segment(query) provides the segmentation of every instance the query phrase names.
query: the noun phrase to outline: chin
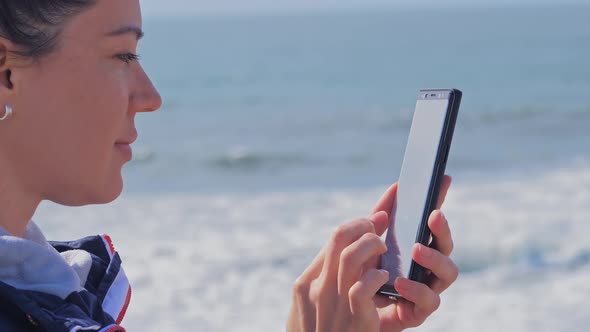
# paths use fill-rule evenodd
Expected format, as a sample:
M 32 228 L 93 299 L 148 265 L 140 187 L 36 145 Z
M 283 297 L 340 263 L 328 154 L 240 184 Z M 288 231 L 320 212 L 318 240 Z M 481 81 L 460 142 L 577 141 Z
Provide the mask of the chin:
M 57 195 L 52 198 L 49 198 L 49 200 L 62 205 L 76 207 L 88 205 L 94 205 L 111 203 L 121 195 L 123 188 L 122 178 L 120 176 L 119 179 L 110 182 L 105 185 L 98 188 L 95 187 L 91 188 L 76 188 L 79 190 L 72 190 L 73 195 Z
M 112 183 L 107 184 L 106 188 L 95 198 L 97 202 L 92 204 L 105 204 L 110 203 L 117 199 L 117 198 L 121 196 L 123 189 L 123 183 L 122 178 L 119 178 L 118 181 L 115 181 Z
M 92 204 L 107 204 L 112 202 L 116 200 L 121 195 L 122 191 L 122 185 L 120 188 L 115 190 L 109 191 L 98 197 L 94 203 L 89 203 Z

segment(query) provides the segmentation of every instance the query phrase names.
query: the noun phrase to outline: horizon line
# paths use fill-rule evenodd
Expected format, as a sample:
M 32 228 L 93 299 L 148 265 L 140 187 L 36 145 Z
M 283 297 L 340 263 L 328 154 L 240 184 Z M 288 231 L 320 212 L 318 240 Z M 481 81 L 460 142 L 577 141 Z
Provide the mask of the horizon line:
M 358 10 L 366 11 L 377 10 L 400 11 L 415 11 L 426 10 L 424 11 L 485 9 L 517 8 L 544 7 L 562 7 L 577 6 L 590 7 L 590 3 L 580 0 L 563 0 L 559 3 L 549 0 L 540 0 L 536 1 L 527 1 L 516 3 L 510 1 L 502 2 L 480 3 L 476 4 L 472 2 L 457 2 L 453 4 L 442 5 L 438 3 L 415 5 L 410 4 L 396 5 L 382 3 L 366 4 L 353 4 L 339 7 L 327 5 L 321 6 L 298 6 L 246 9 L 241 8 L 235 9 L 213 9 L 178 11 L 161 11 L 163 10 L 146 11 L 142 8 L 144 17 L 149 18 L 179 18 L 202 17 L 237 17 L 262 16 L 275 15 L 280 16 L 292 14 L 296 15 L 347 12 Z

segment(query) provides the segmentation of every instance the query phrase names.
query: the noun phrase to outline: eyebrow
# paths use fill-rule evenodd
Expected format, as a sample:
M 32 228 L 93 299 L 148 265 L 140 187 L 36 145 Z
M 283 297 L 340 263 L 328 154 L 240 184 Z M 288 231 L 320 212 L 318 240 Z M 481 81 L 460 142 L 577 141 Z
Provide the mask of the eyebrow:
M 112 37 L 114 36 L 118 36 L 130 33 L 136 34 L 136 36 L 137 40 L 141 39 L 144 35 L 144 32 L 139 28 L 135 26 L 126 26 L 122 27 L 107 33 L 106 36 Z

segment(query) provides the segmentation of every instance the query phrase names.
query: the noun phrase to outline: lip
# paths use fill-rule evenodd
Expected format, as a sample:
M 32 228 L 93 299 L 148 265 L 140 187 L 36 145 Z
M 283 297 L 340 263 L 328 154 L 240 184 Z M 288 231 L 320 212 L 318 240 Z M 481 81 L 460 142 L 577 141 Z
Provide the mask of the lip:
M 116 145 L 130 145 L 134 143 L 137 139 L 138 138 L 138 134 L 136 133 L 134 133 L 131 137 L 127 139 L 123 139 L 115 142 Z
M 131 145 L 135 142 L 138 137 L 138 136 L 137 132 L 134 132 L 133 135 L 128 138 L 122 139 L 118 141 L 115 142 L 115 146 L 116 150 L 120 152 L 125 158 L 128 161 L 132 160 L 132 155 L 133 157 Z
M 128 144 L 122 143 L 119 143 L 115 144 L 115 150 L 122 154 L 127 161 L 128 161 L 132 160 L 133 156 L 133 154 L 131 146 Z

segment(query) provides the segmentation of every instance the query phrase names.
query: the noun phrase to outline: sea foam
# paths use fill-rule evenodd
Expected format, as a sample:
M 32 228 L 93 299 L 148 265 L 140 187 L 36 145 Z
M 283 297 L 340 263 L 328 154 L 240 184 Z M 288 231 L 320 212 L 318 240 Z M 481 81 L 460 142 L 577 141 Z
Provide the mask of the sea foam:
M 124 323 L 129 330 L 152 331 L 174 330 L 189 331 L 279 331 L 284 329 L 290 303 L 293 282 L 311 261 L 339 224 L 368 214 L 386 186 L 380 188 L 316 192 L 273 192 L 253 194 L 173 194 L 125 195 L 111 205 L 76 208 L 68 208 L 43 203 L 35 218 L 51 239 L 62 240 L 103 232 L 111 234 L 134 288 L 132 302 Z M 444 209 L 452 228 L 456 246 L 453 257 L 461 269 L 461 277 L 442 297 L 442 306 L 418 331 L 537 331 L 582 330 L 590 323 L 590 318 L 583 309 L 590 294 L 590 242 L 586 237 L 590 232 L 588 207 L 590 203 L 590 166 L 580 165 L 550 171 L 540 175 L 529 175 L 491 182 L 463 181 L 458 177 L 449 194 Z

